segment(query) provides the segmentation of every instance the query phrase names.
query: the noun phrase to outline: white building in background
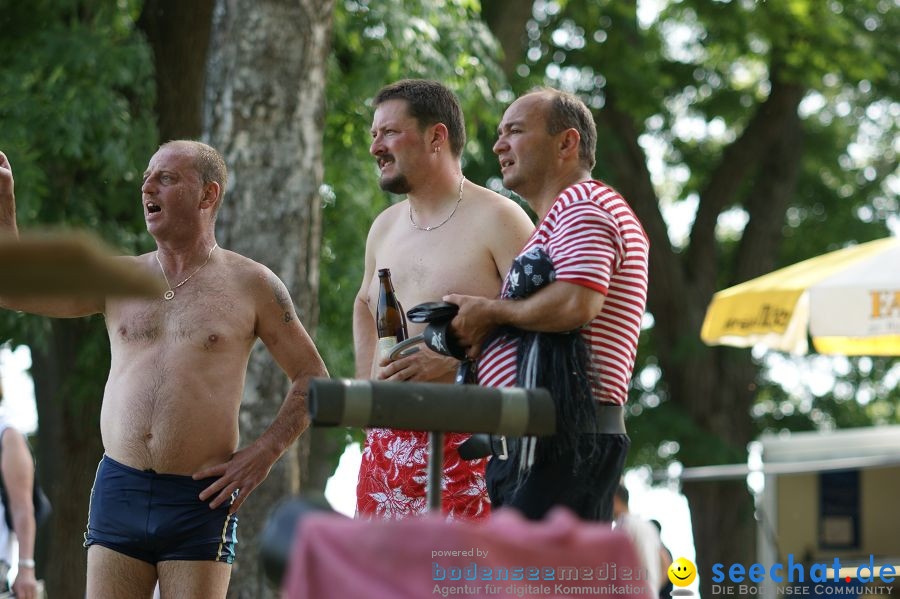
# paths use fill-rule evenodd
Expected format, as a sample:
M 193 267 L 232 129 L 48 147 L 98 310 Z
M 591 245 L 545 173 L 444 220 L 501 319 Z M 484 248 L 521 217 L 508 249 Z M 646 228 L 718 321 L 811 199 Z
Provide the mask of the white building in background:
M 751 445 L 748 464 L 741 464 L 686 468 L 679 473 L 682 482 L 695 482 L 745 478 L 756 496 L 757 516 L 757 561 L 768 571 L 774 563 L 786 564 L 791 554 L 796 564 L 832 563 L 839 557 L 842 569 L 838 576 L 855 575 L 857 566 L 868 563 L 872 555 L 877 569 L 884 564 L 894 565 L 897 573 L 892 590 L 900 589 L 900 426 L 881 426 L 830 431 L 764 435 Z M 759 592 L 760 597 L 776 597 L 776 584 L 766 575 Z M 874 584 L 884 586 L 879 579 Z

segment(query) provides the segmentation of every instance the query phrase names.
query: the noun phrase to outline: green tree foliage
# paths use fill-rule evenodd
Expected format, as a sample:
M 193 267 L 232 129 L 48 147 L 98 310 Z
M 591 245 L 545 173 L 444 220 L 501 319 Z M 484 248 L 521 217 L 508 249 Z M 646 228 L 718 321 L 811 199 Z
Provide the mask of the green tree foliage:
M 0 147 L 8 156 L 14 168 L 20 230 L 58 226 L 90 229 L 126 253 L 147 246 L 140 206 L 140 176 L 157 141 L 152 113 L 154 88 L 149 50 L 134 28 L 139 2 L 112 3 L 44 0 L 27 3 L 7 3 L 0 15 L 0 50 L 5 58 L 0 73 Z M 46 320 L 4 311 L 0 316 L 0 337 L 45 347 L 49 328 Z M 96 384 L 105 380 L 106 361 L 101 359 L 77 375 Z
M 15 174 L 18 217 L 21 231 L 52 226 L 93 230 L 111 244 L 129 253 L 148 246 L 140 205 L 141 174 L 157 142 L 152 112 L 154 90 L 150 52 L 134 27 L 139 2 L 109 3 L 47 0 L 30 3 L 10 3 L 1 14 L 3 33 L 0 50 L 6 58 L 0 72 L 0 147 L 8 155 Z M 2 311 L 0 338 L 45 347 L 50 328 L 45 319 Z M 96 386 L 104 380 L 108 359 L 100 359 L 73 373 L 81 380 L 92 381 L 84 400 L 99 401 Z M 98 343 L 107 344 L 99 334 Z
M 4 57 L 0 72 L 0 145 L 14 168 L 20 230 L 54 227 L 90 229 L 127 254 L 148 247 L 140 203 L 141 174 L 157 142 L 152 110 L 154 94 L 151 53 L 133 25 L 140 7 L 136 0 L 112 2 L 64 0 L 37 0 L 25 3 L 5 2 L 0 13 L 0 53 Z M 109 349 L 102 317 L 63 322 L 0 310 L 0 339 L 31 346 L 41 435 L 39 454 L 41 480 L 55 507 L 48 531 L 51 543 L 39 543 L 38 564 L 53 563 L 54 567 L 43 573 L 52 597 L 78 597 L 83 595 L 85 554 L 79 543 L 87 510 L 91 475 L 100 455 L 99 408 L 109 364 Z
M 151 54 L 133 26 L 140 3 L 133 1 L 115 3 L 41 0 L 27 3 L 5 3 L 0 19 L 4 31 L 0 44 L 4 59 L 0 74 L 0 144 L 9 157 L 15 172 L 19 224 L 22 229 L 56 224 L 93 230 L 119 248 L 131 252 L 147 245 L 140 205 L 140 177 L 157 140 L 152 116 L 153 88 Z
M 746 441 L 763 431 L 898 422 L 897 369 L 889 360 L 864 359 L 835 362 L 834 382 L 822 388 L 810 378 L 788 386 L 778 378 L 777 357 L 751 356 L 747 350 L 705 348 L 699 341 L 699 325 L 711 292 L 766 271 L 850 243 L 884 236 L 886 219 L 897 214 L 898 45 L 900 13 L 890 0 L 630 0 L 535 0 L 530 12 L 517 10 L 526 0 L 486 0 L 486 24 L 478 0 L 346 0 L 335 4 L 325 137 L 319 346 L 333 375 L 352 375 L 351 307 L 361 279 L 366 234 L 374 216 L 395 199 L 378 190 L 376 169 L 368 151 L 373 95 L 383 84 L 405 77 L 429 77 L 445 82 L 461 97 L 469 136 L 463 169 L 474 182 L 498 184 L 491 146 L 504 104 L 534 84 L 548 83 L 580 94 L 594 110 L 600 132 L 596 175 L 618 187 L 637 210 L 652 239 L 651 323 L 642 336 L 631 407 L 632 463 L 664 464 L 674 458 L 691 465 L 744 460 Z M 5 3 L 0 15 L 0 124 L 0 145 L 14 165 L 21 228 L 54 223 L 91 228 L 127 253 L 149 248 L 138 205 L 140 174 L 156 144 L 152 56 L 133 24 L 141 9 L 139 0 L 36 0 Z M 93 421 L 80 427 L 96 435 L 96 410 L 109 353 L 99 317 L 71 327 L 6 312 L 0 314 L 0 338 L 34 346 L 37 355 L 61 359 L 69 379 L 55 387 L 39 384 L 42 435 L 48 415 L 69 424 L 57 398 L 66 398 L 68 409 L 83 405 Z M 506 73 L 497 64 L 501 50 L 486 27 L 521 17 L 523 44 L 504 44 Z M 724 508 L 722 496 L 696 496 L 706 517 Z M 710 536 L 695 530 L 706 543 L 733 521 L 720 521 Z M 730 554 L 707 549 L 706 553 L 727 561 Z M 75 444 L 80 435 L 70 433 L 58 438 Z
M 673 398 L 673 370 L 687 371 L 685 356 L 716 354 L 715 361 L 748 364 L 751 396 L 764 390 L 790 402 L 791 390 L 771 381 L 762 359 L 750 362 L 747 350 L 705 349 L 699 342 L 699 321 L 712 291 L 765 271 L 851 243 L 884 236 L 886 219 L 897 212 L 896 177 L 897 73 L 884 65 L 896 64 L 898 15 L 885 0 L 854 2 L 776 2 L 684 0 L 680 2 L 627 2 L 603 0 L 533 2 L 533 18 L 523 23 L 524 52 L 508 74 L 515 94 L 544 83 L 577 92 L 595 109 L 601 133 L 596 174 L 625 191 L 643 176 L 652 192 L 643 209 L 669 221 L 668 235 L 653 238 L 653 250 L 669 267 L 683 271 L 692 290 L 661 299 L 671 310 L 653 316 L 689 323 L 673 333 L 649 327 L 642 336 L 632 409 L 634 447 L 630 462 L 662 466 L 673 458 L 696 464 L 744 460 L 746 440 L 774 425 L 754 407 L 755 421 L 733 436 L 712 434 Z M 497 118 L 512 95 L 488 70 L 495 91 L 483 95 L 481 78 L 471 76 L 462 89 L 448 73 L 457 51 L 433 53 L 434 30 L 422 25 L 422 3 L 347 3 L 337 7 L 326 144 L 325 239 L 322 258 L 322 346 L 332 371 L 343 376 L 353 372 L 349 304 L 361 277 L 364 230 L 391 199 L 378 191 L 364 139 L 372 108 L 365 102 L 382 83 L 405 76 L 430 76 L 447 81 L 462 95 L 471 132 L 465 172 L 475 181 L 497 185 L 490 148 Z M 733 158 L 726 153 L 744 133 L 762 130 L 766 120 L 753 126 L 754 115 L 763 114 L 774 89 L 791 91 L 796 101 L 781 112 L 798 114 L 800 133 L 791 139 L 775 125 L 760 148 L 781 137 L 799 159 L 795 174 L 786 176 L 765 160 L 767 149 Z M 728 194 L 718 191 L 724 162 L 746 163 Z M 477 12 L 460 10 L 462 4 L 448 3 L 424 19 L 474 18 Z M 498 22 L 514 13 L 515 0 L 485 0 L 485 7 Z M 712 277 L 691 271 L 696 253 L 713 255 Z M 700 206 L 720 203 L 702 216 L 713 224 L 689 228 Z M 624 154 L 652 167 L 652 174 L 623 167 Z M 765 187 L 765 180 L 787 182 L 779 200 Z M 464 37 L 492 50 L 479 31 Z M 749 405 L 734 415 L 735 423 L 748 416 Z M 699 234 L 705 226 L 716 235 L 706 240 Z M 734 409 L 725 401 L 711 404 L 725 411 Z M 887 372 L 877 359 L 872 373 Z M 510 42 L 503 50 L 514 53 L 518 47 Z M 473 121 L 486 126 L 472 134 Z M 835 411 L 853 404 L 835 402 Z M 626 192 L 632 202 L 644 200 Z
M 767 369 L 762 378 L 752 414 L 762 429 L 771 432 L 787 430 L 796 431 L 896 424 L 900 421 L 900 369 L 894 359 L 864 357 L 849 359 L 842 357 L 819 356 L 803 360 L 776 354 L 764 357 Z M 802 375 L 791 381 L 774 380 L 770 374 L 786 367 L 798 370 Z
M 370 101 L 383 85 L 404 78 L 432 78 L 443 82 L 457 93 L 463 106 L 469 139 L 464 156 L 464 172 L 476 182 L 483 183 L 478 167 L 491 157 L 490 148 L 476 141 L 495 130 L 501 112 L 498 96 L 505 80 L 495 61 L 498 52 L 495 40 L 478 16 L 478 3 L 471 0 L 446 0 L 436 11 L 434 2 L 427 0 L 351 0 L 336 4 L 333 31 L 333 48 L 329 70 L 325 132 L 323 238 L 321 261 L 320 322 L 317 343 L 333 376 L 354 375 L 351 317 L 353 301 L 361 283 L 366 235 L 374 217 L 396 199 L 379 189 L 375 162 L 368 152 L 373 109 Z
M 588 0 L 540 3 L 526 29 L 530 43 L 518 72 L 578 92 L 602 115 L 609 102 L 634 124 L 641 152 L 653 167 L 654 194 L 666 218 L 674 224 L 678 213 L 693 212 L 708 199 L 710 181 L 732 147 L 777 86 L 794 86 L 803 92 L 798 108 L 803 139 L 793 149 L 802 157 L 790 200 L 774 222 L 760 224 L 764 215 L 752 205 L 769 199 L 755 197 L 763 177 L 777 177 L 760 156 L 734 191 L 713 215 L 717 220 L 715 247 L 702 248 L 716 252 L 714 290 L 738 282 L 747 273 L 739 272 L 741 241 L 752 226 L 765 226 L 776 243 L 759 248 L 761 253 L 771 252 L 771 269 L 845 245 L 885 236 L 887 218 L 898 211 L 895 143 L 900 113 L 897 70 L 885 66 L 898 63 L 897 37 L 900 13 L 884 0 L 852 2 L 777 2 L 684 0 L 656 4 L 662 9 L 654 15 L 652 3 Z M 661 348 L 651 329 L 644 336 L 636 386 L 640 394 L 633 411 L 641 414 L 633 459 L 660 465 L 674 456 L 696 464 L 743 458 L 743 446 L 709 441 L 676 406 L 666 406 L 669 392 L 657 355 L 691 350 L 692 341 Z M 601 133 L 597 174 L 622 187 L 629 186 L 614 154 L 628 150 L 620 134 L 601 115 Z M 669 254 L 689 273 L 697 234 L 672 228 L 665 244 L 656 239 L 652 250 Z M 758 382 L 771 393 L 788 402 L 791 390 L 770 383 L 764 374 Z M 674 455 L 656 447 L 677 438 L 682 450 Z M 833 421 L 861 424 L 885 419 L 847 418 L 835 413 Z M 872 373 L 886 372 L 882 361 L 875 360 Z M 763 418 L 756 428 L 758 432 L 774 423 Z M 836 400 L 830 407 L 839 412 L 844 404 Z M 848 368 L 859 378 L 856 360 Z
M 703 314 L 713 292 L 803 258 L 886 235 L 888 218 L 898 213 L 897 186 L 898 83 L 896 42 L 900 13 L 890 1 L 748 0 L 541 0 L 533 3 L 533 17 L 524 26 L 526 41 L 512 83 L 518 93 L 539 81 L 578 93 L 593 108 L 599 131 L 596 175 L 617 187 L 634 207 L 651 240 L 650 314 L 639 352 L 628 430 L 634 443 L 629 462 L 661 466 L 676 458 L 689 466 L 745 461 L 747 442 L 768 428 L 846 426 L 896 421 L 896 368 L 882 360 L 846 361 L 832 389 L 816 389 L 812 376 L 800 386 L 787 384 L 769 360 L 734 348 L 707 348 L 698 340 Z M 709 483 L 684 487 L 691 504 L 701 570 L 708 556 L 739 562 L 752 555 L 753 537 L 746 491 L 741 485 Z M 502 20 L 516 0 L 484 0 Z M 721 530 L 729 530 L 732 538 L 721 540 Z M 870 379 L 874 388 L 860 394 Z

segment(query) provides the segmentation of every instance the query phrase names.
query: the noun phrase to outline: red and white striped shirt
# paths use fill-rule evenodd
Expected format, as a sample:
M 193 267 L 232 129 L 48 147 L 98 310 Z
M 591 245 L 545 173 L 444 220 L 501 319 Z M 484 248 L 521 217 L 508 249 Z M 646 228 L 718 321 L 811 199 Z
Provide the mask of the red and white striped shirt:
M 585 181 L 571 186 L 562 191 L 519 255 L 540 246 L 550 257 L 556 271 L 556 279 L 588 287 L 606 295 L 602 311 L 583 330 L 591 355 L 592 366 L 599 375 L 599 387 L 594 385 L 594 397 L 600 402 L 622 405 L 626 402 L 647 295 L 649 242 L 642 226 L 625 200 L 612 188 L 598 181 Z M 517 341 L 506 337 L 501 337 L 490 344 L 478 361 L 478 384 L 491 387 L 510 387 L 516 384 Z M 503 290 L 509 285 L 508 277 Z

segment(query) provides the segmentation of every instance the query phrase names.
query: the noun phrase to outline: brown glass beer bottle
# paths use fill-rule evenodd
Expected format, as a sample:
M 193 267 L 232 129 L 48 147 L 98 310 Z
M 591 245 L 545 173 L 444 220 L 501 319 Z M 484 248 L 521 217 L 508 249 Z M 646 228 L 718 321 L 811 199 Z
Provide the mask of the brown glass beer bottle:
M 401 305 L 395 294 L 391 279 L 391 274 L 389 268 L 382 268 L 378 272 L 380 286 L 376 314 L 376 322 L 378 338 L 378 359 L 383 358 L 396 343 L 405 340 L 408 336 L 406 319 Z

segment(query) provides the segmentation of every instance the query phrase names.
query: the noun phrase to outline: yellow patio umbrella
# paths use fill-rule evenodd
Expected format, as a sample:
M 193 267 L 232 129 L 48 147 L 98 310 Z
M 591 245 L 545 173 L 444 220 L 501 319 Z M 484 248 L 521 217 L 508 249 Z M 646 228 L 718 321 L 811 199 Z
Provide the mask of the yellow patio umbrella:
M 807 335 L 811 336 L 816 350 L 820 353 L 850 355 L 900 355 L 900 238 L 891 237 L 836 251 L 789 266 L 716 293 L 707 310 L 701 333 L 702 340 L 707 344 L 747 347 L 760 343 L 772 348 L 797 354 L 807 353 Z

